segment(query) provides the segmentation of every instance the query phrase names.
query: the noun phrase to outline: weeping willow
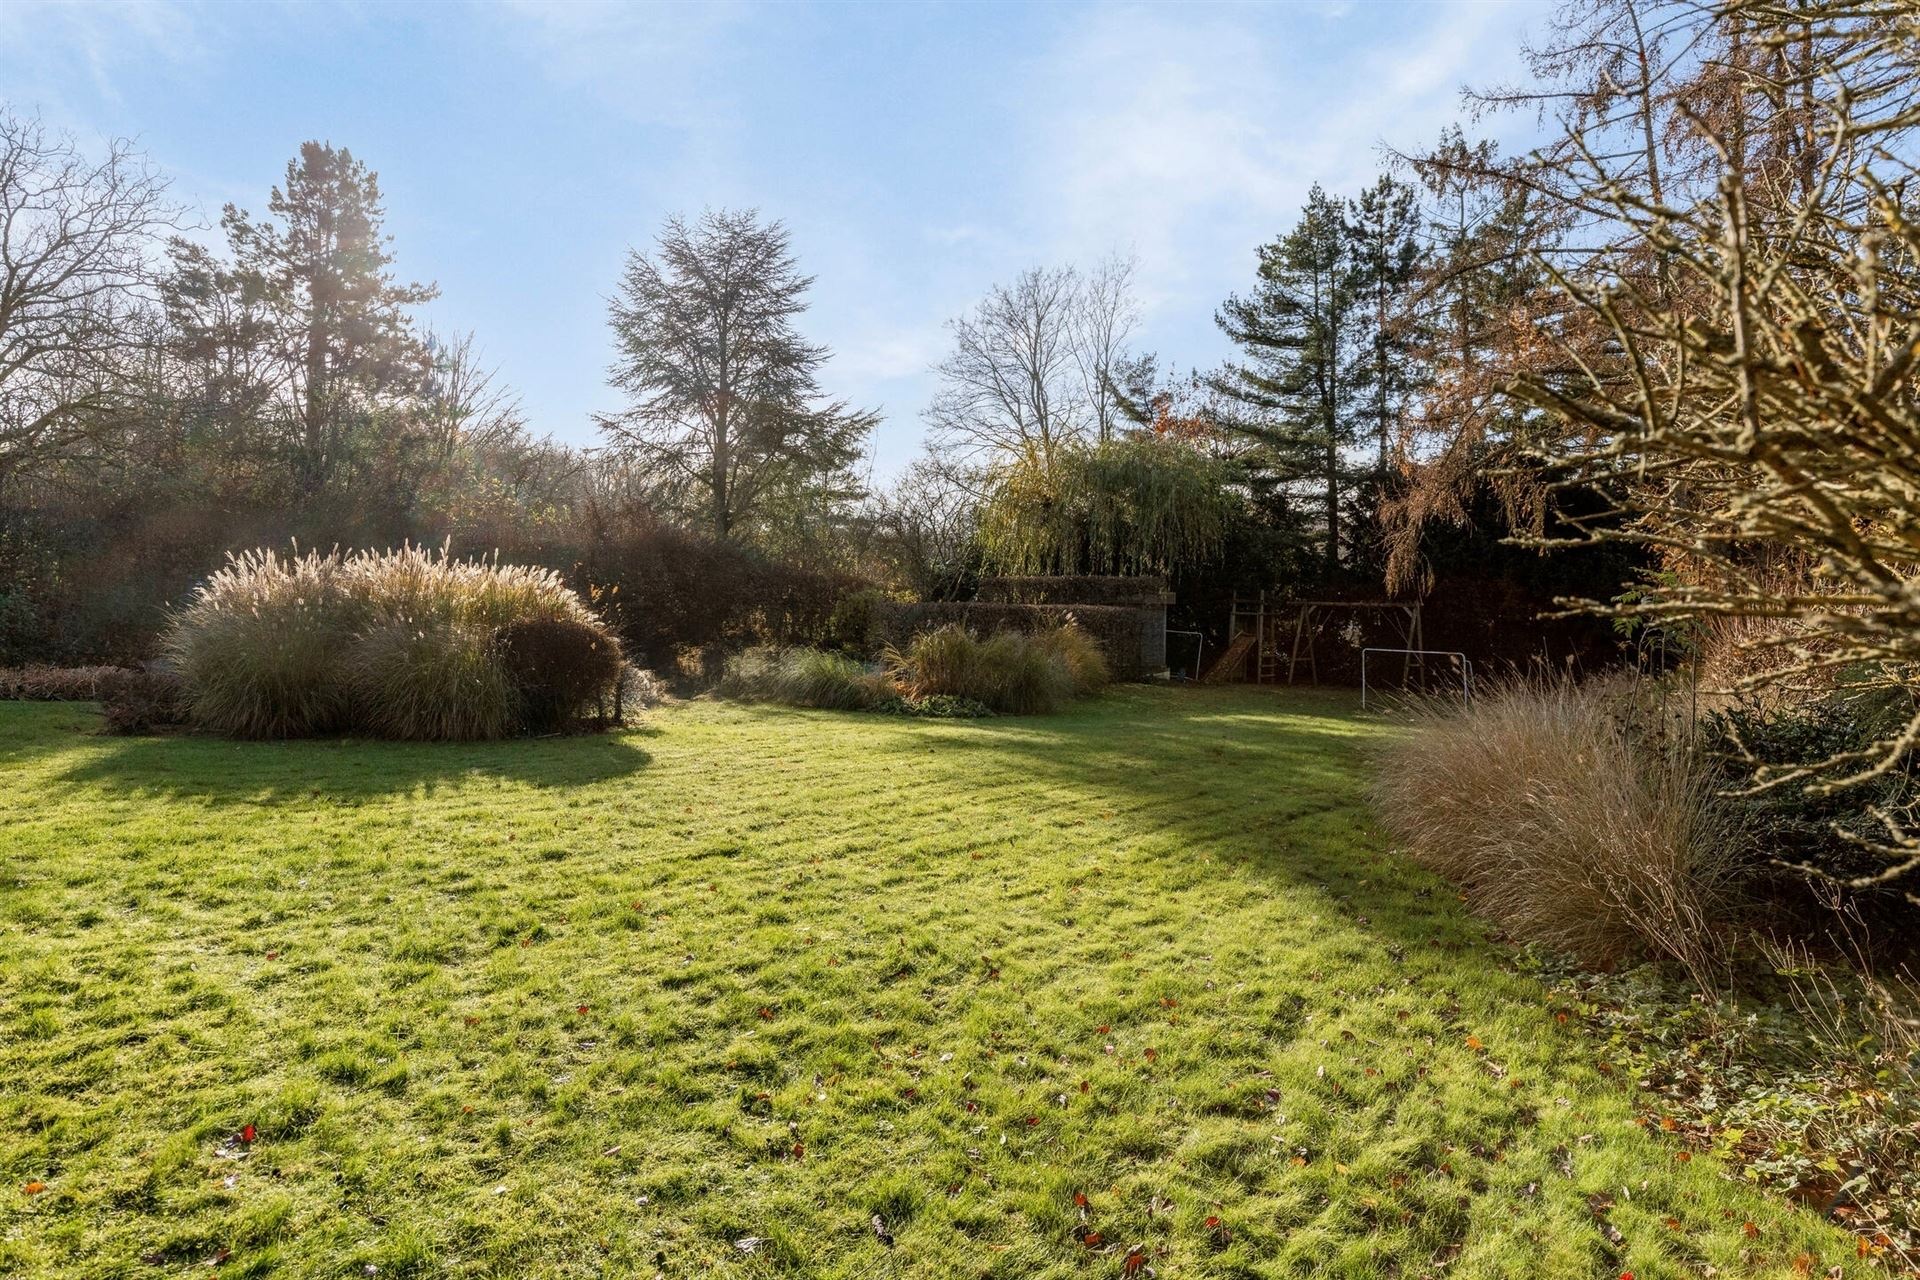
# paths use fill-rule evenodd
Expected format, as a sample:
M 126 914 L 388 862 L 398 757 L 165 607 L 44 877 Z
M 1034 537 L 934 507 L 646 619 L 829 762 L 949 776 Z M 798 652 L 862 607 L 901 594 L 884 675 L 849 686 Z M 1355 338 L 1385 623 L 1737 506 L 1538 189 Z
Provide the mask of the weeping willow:
M 1177 442 L 1143 437 L 1109 441 L 1056 454 L 1051 474 L 1030 461 L 1013 464 L 1000 474 L 982 514 L 981 538 L 989 565 L 996 572 L 1019 575 L 1169 574 L 1198 564 L 1222 551 L 1230 522 L 1241 508 L 1230 465 Z

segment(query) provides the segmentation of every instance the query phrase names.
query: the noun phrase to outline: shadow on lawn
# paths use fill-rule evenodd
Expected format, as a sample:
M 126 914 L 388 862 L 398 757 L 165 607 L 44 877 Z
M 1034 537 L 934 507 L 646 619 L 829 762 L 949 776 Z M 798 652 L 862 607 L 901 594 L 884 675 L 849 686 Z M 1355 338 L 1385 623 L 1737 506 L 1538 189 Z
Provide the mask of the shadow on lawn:
M 59 776 L 62 781 L 231 803 L 269 803 L 327 801 L 355 803 L 484 779 L 542 788 L 583 786 L 629 775 L 646 766 L 652 757 L 635 740 L 658 732 L 642 728 L 613 733 L 472 743 L 407 743 L 345 738 L 247 742 L 195 735 L 98 739 L 99 747 Z
M 942 752 L 978 753 L 981 771 L 1013 769 L 1017 775 L 1071 788 L 1087 803 L 1112 807 L 1134 840 L 1168 837 L 1157 848 L 1206 852 L 1282 882 L 1316 888 L 1341 912 L 1398 942 L 1453 948 L 1485 940 L 1485 929 L 1466 916 L 1442 881 L 1389 851 L 1389 841 L 1375 826 L 1369 788 L 1373 750 L 1393 734 L 1391 722 L 1361 713 L 1348 691 L 1242 689 L 1115 690 L 1099 701 L 1057 717 L 980 721 L 981 731 L 951 734 L 941 745 Z M 905 742 L 897 748 L 906 756 L 925 748 Z

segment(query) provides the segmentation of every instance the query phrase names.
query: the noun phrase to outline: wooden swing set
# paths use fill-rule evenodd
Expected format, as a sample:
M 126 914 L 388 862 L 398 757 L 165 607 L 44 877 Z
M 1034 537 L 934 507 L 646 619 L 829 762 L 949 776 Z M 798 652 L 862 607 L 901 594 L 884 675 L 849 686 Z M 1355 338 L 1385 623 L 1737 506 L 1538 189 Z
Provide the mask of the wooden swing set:
M 1272 683 L 1279 680 L 1284 649 L 1286 683 L 1294 684 L 1303 667 L 1310 682 L 1318 684 L 1316 642 L 1329 624 L 1343 617 L 1381 616 L 1394 625 L 1410 671 L 1421 663 L 1422 640 L 1420 602 L 1332 600 L 1270 601 L 1265 590 L 1252 597 L 1232 597 L 1226 647 L 1201 679 L 1205 683 L 1225 683 L 1249 668 L 1256 683 Z

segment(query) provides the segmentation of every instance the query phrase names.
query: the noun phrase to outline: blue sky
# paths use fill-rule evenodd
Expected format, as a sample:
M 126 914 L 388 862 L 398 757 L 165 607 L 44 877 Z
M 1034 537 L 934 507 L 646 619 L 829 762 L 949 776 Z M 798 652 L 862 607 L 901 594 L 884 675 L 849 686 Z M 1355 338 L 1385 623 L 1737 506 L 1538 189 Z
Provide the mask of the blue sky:
M 836 353 L 823 378 L 830 392 L 885 411 L 873 462 L 883 478 L 917 452 L 946 320 L 1026 265 L 1092 261 L 1115 250 L 1137 254 L 1145 321 L 1138 342 L 1179 367 L 1213 365 L 1226 351 L 1211 321 L 1215 304 L 1251 277 L 1255 245 L 1288 227 L 1312 182 L 1352 194 L 1378 171 L 1380 144 L 1417 146 L 1457 117 L 1460 85 L 1513 79 L 1521 31 L 1545 22 L 1545 5 L 1517 0 L 1255 4 L 405 4 L 58 4 L 0 1 L 0 98 L 96 144 L 106 135 L 131 136 L 173 177 L 175 194 L 210 222 L 228 200 L 258 211 L 302 139 L 344 144 L 381 173 L 400 273 L 441 286 L 427 317 L 442 330 L 468 330 L 521 394 L 537 430 L 591 444 L 591 412 L 612 406 L 605 304 L 628 246 L 647 243 L 665 214 L 711 205 L 754 206 L 789 223 L 804 267 L 818 277 L 806 331 Z

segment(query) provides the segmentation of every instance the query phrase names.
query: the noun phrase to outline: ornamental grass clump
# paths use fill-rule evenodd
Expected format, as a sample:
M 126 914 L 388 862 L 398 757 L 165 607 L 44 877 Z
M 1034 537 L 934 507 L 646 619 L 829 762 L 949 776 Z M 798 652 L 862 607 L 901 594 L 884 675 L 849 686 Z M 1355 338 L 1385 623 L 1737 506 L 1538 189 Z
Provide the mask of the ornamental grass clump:
M 889 651 L 886 665 L 904 696 L 914 700 L 942 697 L 965 699 L 1004 714 L 1050 714 L 1065 708 L 1080 688 L 1063 648 L 1070 643 L 1083 660 L 1086 652 L 1073 642 L 1003 630 L 981 640 L 956 625 L 916 635 L 904 651 Z M 1083 663 L 1080 676 L 1090 679 L 1093 669 Z
M 857 660 L 842 654 L 810 648 L 757 647 L 729 658 L 716 692 L 739 701 L 775 703 L 801 707 L 848 710 L 874 709 L 892 696 L 892 688 L 884 674 L 870 671 Z
M 380 552 L 282 554 L 264 549 L 233 557 L 203 585 L 175 619 L 164 644 L 168 661 L 179 676 L 189 717 L 195 725 L 239 737 L 268 738 L 347 730 L 403 739 L 456 740 L 498 737 L 573 716 L 579 706 L 555 709 L 535 674 L 516 668 L 505 635 L 533 623 L 562 623 L 589 631 L 617 679 L 619 645 L 558 575 L 544 569 L 454 558 L 445 552 L 411 547 Z M 588 691 L 574 689 L 576 703 L 588 700 Z
M 344 663 L 350 646 L 370 621 L 365 591 L 339 554 L 285 555 L 258 549 L 234 557 L 197 590 L 184 611 L 176 617 L 163 646 L 167 659 L 181 678 L 190 715 L 196 724 L 233 736 L 251 738 L 293 737 L 342 728 L 347 724 L 350 684 Z
M 1087 696 L 1097 692 L 1112 681 L 1111 669 L 1099 641 L 1085 629 L 1071 621 L 1036 633 L 1033 638 L 1037 647 L 1059 660 L 1067 671 L 1075 696 Z
M 1737 888 L 1750 841 L 1708 758 L 1684 729 L 1661 724 L 1662 711 L 1637 704 L 1629 691 L 1616 683 L 1518 682 L 1477 695 L 1466 707 L 1450 700 L 1413 703 L 1410 730 L 1384 753 L 1374 793 L 1386 825 L 1416 859 L 1462 886 L 1471 902 L 1514 936 L 1607 969 L 1636 954 L 1677 961 L 1701 987 L 1715 986 L 1727 927 L 1740 903 Z

